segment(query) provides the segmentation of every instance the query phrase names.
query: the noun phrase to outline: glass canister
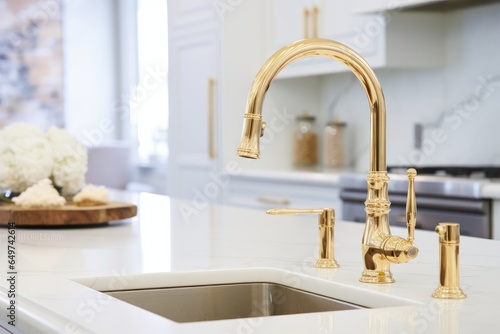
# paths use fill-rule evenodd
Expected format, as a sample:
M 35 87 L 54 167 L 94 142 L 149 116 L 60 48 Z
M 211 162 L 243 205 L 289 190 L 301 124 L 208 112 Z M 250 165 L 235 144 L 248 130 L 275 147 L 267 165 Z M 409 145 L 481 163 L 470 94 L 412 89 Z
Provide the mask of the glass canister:
M 297 121 L 296 128 L 293 135 L 294 137 L 294 164 L 298 166 L 312 166 L 318 164 L 318 137 L 315 125 L 315 117 L 306 113 L 296 118 Z
M 323 135 L 323 162 L 326 167 L 342 167 L 346 165 L 345 143 L 344 140 L 345 135 L 346 123 L 335 120 L 326 124 Z

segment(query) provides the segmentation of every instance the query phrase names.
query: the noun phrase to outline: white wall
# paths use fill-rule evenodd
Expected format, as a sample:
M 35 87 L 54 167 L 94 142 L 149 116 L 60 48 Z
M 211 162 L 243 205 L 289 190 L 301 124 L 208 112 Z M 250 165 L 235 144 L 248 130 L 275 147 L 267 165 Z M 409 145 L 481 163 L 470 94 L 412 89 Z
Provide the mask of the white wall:
M 382 70 L 376 71 L 385 93 L 387 105 L 387 156 L 389 165 L 403 164 L 418 165 L 455 164 L 500 164 L 500 97 L 500 3 L 451 12 L 445 14 L 446 30 L 446 58 L 445 67 L 425 70 Z M 352 149 L 359 157 L 356 161 L 356 167 L 361 170 L 368 170 L 369 119 L 367 103 L 361 85 L 357 85 L 341 98 L 335 113 L 349 123 L 349 130 L 356 141 L 351 141 Z M 347 74 L 324 76 L 322 88 L 322 105 L 323 111 L 338 90 L 348 78 Z M 415 149 L 413 145 L 414 134 L 413 127 L 416 122 L 427 124 L 424 134 L 424 145 L 421 151 Z M 496 81 L 486 85 L 480 83 L 489 78 Z
M 117 129 L 113 113 L 113 106 L 117 98 L 117 68 L 116 64 L 117 48 L 116 37 L 115 0 L 69 0 L 64 2 L 63 17 L 64 82 L 65 88 L 64 101 L 65 111 L 65 128 L 87 144 L 98 144 L 109 139 L 114 139 Z

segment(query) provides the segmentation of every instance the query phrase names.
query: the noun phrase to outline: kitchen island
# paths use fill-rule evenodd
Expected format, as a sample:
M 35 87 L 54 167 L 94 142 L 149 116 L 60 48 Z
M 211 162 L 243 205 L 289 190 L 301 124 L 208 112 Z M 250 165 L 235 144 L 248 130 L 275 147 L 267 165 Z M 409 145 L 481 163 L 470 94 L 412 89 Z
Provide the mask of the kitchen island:
M 313 216 L 272 217 L 259 210 L 186 202 L 150 194 L 113 193 L 113 199 L 131 201 L 138 205 L 138 216 L 130 220 L 114 222 L 102 227 L 57 229 L 16 229 L 16 327 L 8 327 L 9 284 L 7 244 L 8 229 L 0 230 L 2 244 L 0 261 L 2 270 L 0 301 L 4 314 L 1 318 L 1 325 L 14 332 L 38 333 L 344 333 L 495 333 L 498 329 L 497 318 L 500 307 L 500 288 L 494 278 L 500 277 L 500 241 L 461 237 L 461 287 L 469 298 L 452 301 L 432 299 L 431 295 L 439 284 L 438 235 L 433 232 L 417 230 L 415 234 L 420 251 L 418 258 L 407 264 L 391 266 L 397 283 L 385 285 L 359 283 L 362 268 L 361 251 L 362 224 L 337 221 L 335 228 L 335 257 L 341 267 L 337 269 L 317 269 L 313 267 L 318 251 L 317 219 Z M 271 281 L 326 295 L 332 291 L 350 301 L 375 308 L 354 310 L 190 323 L 177 323 L 107 296 L 96 290 L 127 289 L 155 286 L 171 286 L 242 282 L 249 281 Z M 392 234 L 406 236 L 405 229 L 392 227 Z

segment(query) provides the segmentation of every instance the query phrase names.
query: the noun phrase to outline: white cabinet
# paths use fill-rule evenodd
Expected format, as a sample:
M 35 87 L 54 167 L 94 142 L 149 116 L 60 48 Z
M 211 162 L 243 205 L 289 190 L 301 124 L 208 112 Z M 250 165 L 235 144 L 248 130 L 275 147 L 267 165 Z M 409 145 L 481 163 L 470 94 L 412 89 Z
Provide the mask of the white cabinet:
M 303 0 L 292 3 L 284 0 L 269 1 L 267 19 L 269 28 L 265 30 L 266 52 L 267 57 L 282 47 L 305 37 L 317 37 L 335 40 L 347 45 L 359 53 L 374 68 L 420 68 L 441 66 L 444 60 L 443 39 L 444 32 L 442 14 L 430 12 L 394 12 L 363 14 L 358 13 L 360 7 L 352 5 L 348 6 L 340 1 L 332 0 Z M 316 75 L 348 71 L 344 64 L 324 58 L 311 58 L 298 61 L 284 69 L 278 77 L 283 78 Z M 305 10 L 310 14 L 305 16 Z
M 217 66 L 217 30 L 215 13 L 210 1 L 169 1 L 169 36 L 170 40 L 169 47 L 169 166 L 168 176 L 169 184 L 168 194 L 172 196 L 191 199 L 199 196 L 205 200 L 215 200 L 219 194 L 219 189 L 214 189 L 211 176 L 217 169 L 217 86 L 218 71 Z M 190 25 L 175 26 L 179 22 Z M 213 19 L 207 21 L 207 16 Z
M 266 30 L 267 44 L 267 52 L 269 55 L 278 49 L 286 45 L 301 39 L 314 38 L 342 39 L 342 36 L 351 33 L 352 27 L 356 25 L 360 25 L 366 21 L 365 17 L 353 15 L 351 8 L 338 0 L 298 0 L 293 2 L 285 0 L 274 0 L 268 2 L 268 21 L 269 29 Z
M 188 28 L 205 23 L 212 23 L 214 18 L 214 0 L 208 0 L 168 0 L 169 23 L 169 27 L 176 29 Z
M 457 0 L 402 0 L 398 1 L 376 0 L 353 0 L 352 3 L 357 12 L 368 12 L 393 11 L 398 11 L 402 9 L 410 7 L 414 7 L 433 4 L 443 3 Z
M 293 1 L 285 0 L 276 0 L 268 2 L 269 20 L 270 29 L 266 29 L 266 33 L 269 33 L 268 38 L 268 47 L 270 52 L 278 49 L 292 42 L 300 39 L 309 38 L 314 36 L 314 30 L 317 30 L 317 20 L 318 10 L 317 1 L 309 0 L 297 0 Z

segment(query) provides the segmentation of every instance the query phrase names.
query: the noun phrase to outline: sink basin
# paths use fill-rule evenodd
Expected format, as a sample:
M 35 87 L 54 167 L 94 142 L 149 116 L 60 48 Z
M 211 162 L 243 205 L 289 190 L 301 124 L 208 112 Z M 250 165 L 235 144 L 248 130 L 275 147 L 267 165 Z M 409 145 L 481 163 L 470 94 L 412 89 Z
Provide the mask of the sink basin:
M 104 291 L 106 294 L 177 322 L 191 322 L 280 315 L 284 315 L 304 313 L 349 310 L 361 308 L 363 307 L 353 304 L 279 284 L 263 282 L 265 283 L 245 283 L 180 287 L 113 291 Z
M 307 313 L 341 311 L 417 305 L 414 301 L 388 295 L 384 286 L 357 287 L 331 281 L 327 275 L 323 279 L 285 270 L 272 268 L 247 268 L 186 272 L 147 273 L 134 275 L 121 275 L 79 278 L 74 280 L 78 283 L 104 294 L 114 297 L 117 303 L 122 303 L 121 307 L 137 307 L 156 314 L 175 322 L 181 323 L 254 317 L 288 315 Z M 321 271 L 321 275 L 334 274 L 334 272 Z

